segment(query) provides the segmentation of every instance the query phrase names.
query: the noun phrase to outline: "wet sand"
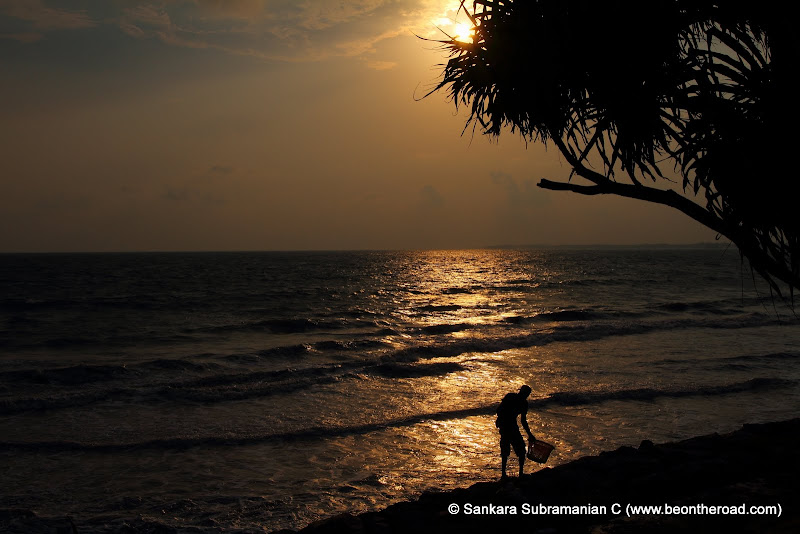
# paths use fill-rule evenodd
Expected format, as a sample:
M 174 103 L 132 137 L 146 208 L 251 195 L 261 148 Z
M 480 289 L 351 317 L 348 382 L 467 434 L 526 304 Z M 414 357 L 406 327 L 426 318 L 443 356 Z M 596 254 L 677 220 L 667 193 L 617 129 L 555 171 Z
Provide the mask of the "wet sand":
M 448 532 L 490 534 L 497 529 L 512 529 L 528 533 L 564 533 L 625 534 L 638 532 L 663 533 L 681 531 L 719 531 L 753 533 L 800 533 L 800 464 L 797 447 L 800 442 L 800 418 L 788 421 L 746 426 L 735 432 L 723 435 L 714 434 L 672 443 L 654 445 L 646 440 L 638 448 L 626 447 L 577 460 L 554 468 L 541 469 L 520 479 L 513 477 L 505 481 L 478 483 L 466 489 L 424 494 L 417 501 L 398 503 L 381 511 L 356 515 L 345 514 L 314 523 L 300 531 L 304 534 L 320 534 L 329 532 L 368 533 L 403 533 Z M 628 518 L 627 506 L 662 506 L 661 513 L 633 513 Z M 450 505 L 458 505 L 458 514 L 449 513 Z M 668 514 L 665 505 L 672 507 Z

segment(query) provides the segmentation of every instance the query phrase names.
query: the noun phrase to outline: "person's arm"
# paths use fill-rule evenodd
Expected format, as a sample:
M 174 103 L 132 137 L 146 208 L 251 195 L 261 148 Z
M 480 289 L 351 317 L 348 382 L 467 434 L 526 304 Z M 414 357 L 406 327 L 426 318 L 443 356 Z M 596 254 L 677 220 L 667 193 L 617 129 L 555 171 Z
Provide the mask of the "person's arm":
M 527 420 L 527 401 L 526 401 L 524 410 L 521 414 L 520 418 L 522 425 L 528 436 L 531 441 L 535 439 L 529 428 Z

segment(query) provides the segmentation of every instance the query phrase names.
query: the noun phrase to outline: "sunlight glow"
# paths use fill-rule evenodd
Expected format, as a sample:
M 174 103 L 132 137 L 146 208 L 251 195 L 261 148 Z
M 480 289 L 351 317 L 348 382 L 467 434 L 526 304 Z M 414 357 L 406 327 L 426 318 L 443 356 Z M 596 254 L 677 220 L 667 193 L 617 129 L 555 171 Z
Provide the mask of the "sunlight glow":
M 453 37 L 456 41 L 465 42 L 472 42 L 474 33 L 473 28 L 470 24 L 464 23 L 458 23 L 454 25 L 453 32 Z

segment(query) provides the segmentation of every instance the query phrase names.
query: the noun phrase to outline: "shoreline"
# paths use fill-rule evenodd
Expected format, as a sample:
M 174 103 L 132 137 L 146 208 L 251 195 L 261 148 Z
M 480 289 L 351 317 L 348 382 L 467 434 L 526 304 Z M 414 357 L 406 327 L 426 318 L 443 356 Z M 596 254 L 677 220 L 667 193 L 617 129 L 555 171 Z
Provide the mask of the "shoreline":
M 637 532 L 665 533 L 687 528 L 708 531 L 725 528 L 732 532 L 775 533 L 800 532 L 800 462 L 796 451 L 800 438 L 799 418 L 780 422 L 744 425 L 741 429 L 727 434 L 712 434 L 656 445 L 646 440 L 637 448 L 628 446 L 594 456 L 587 456 L 553 468 L 542 468 L 519 479 L 477 483 L 467 488 L 444 492 L 427 492 L 416 500 L 397 503 L 379 511 L 353 515 L 346 513 L 312 523 L 299 531 L 281 530 L 274 534 L 321 534 L 331 532 L 367 533 L 432 532 L 486 533 L 498 528 L 518 529 L 522 532 L 561 533 L 626 534 Z M 628 505 L 662 507 L 643 510 L 627 509 Z M 458 513 L 452 515 L 448 510 L 451 505 L 458 505 Z
M 581 533 L 592 534 L 672 533 L 677 530 L 716 531 L 722 528 L 730 532 L 788 534 L 800 531 L 800 463 L 796 449 L 800 439 L 800 418 L 778 422 L 744 425 L 741 429 L 725 434 L 712 434 L 656 445 L 646 439 L 637 447 L 626 446 L 594 456 L 586 456 L 552 468 L 545 467 L 521 478 L 511 477 L 505 481 L 478 482 L 467 488 L 423 493 L 418 499 L 395 503 L 381 510 L 354 515 L 347 513 L 316 521 L 299 530 L 276 530 L 272 534 L 284 534 L 450 532 L 486 534 L 500 528 L 535 534 Z M 182 532 L 207 533 L 223 532 L 215 524 L 174 527 L 140 517 L 83 520 L 77 518 L 41 516 L 29 509 L 0 509 L 0 531 L 12 533 L 63 532 L 67 534 L 120 532 L 178 534 Z M 652 511 L 627 517 L 626 506 L 662 506 L 660 515 Z M 225 532 L 265 532 L 255 520 L 252 524 Z M 752 507 L 760 507 L 767 515 L 752 515 Z M 458 504 L 459 512 L 451 515 L 448 507 Z M 766 507 L 781 507 L 779 516 Z M 665 514 L 664 505 L 674 508 Z

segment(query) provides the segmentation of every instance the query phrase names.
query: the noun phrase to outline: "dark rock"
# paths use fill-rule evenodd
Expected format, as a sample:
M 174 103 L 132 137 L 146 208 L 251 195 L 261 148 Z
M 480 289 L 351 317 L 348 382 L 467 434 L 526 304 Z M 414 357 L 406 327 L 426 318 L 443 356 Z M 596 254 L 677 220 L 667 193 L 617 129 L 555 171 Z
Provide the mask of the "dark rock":
M 656 445 L 646 439 L 638 448 L 624 447 L 525 476 L 504 481 L 477 483 L 469 488 L 446 492 L 425 493 L 417 501 L 395 504 L 382 511 L 358 516 L 345 515 L 312 524 L 302 530 L 303 534 L 336 533 L 457 532 L 461 534 L 491 534 L 499 530 L 515 529 L 524 532 L 623 534 L 636 532 L 671 533 L 677 531 L 800 532 L 800 493 L 796 488 L 800 467 L 794 446 L 800 441 L 800 419 L 782 422 L 745 426 L 742 430 L 723 436 L 715 434 L 674 443 Z M 623 509 L 621 514 L 611 513 L 611 506 L 615 504 L 688 506 L 697 505 L 782 505 L 781 517 L 759 515 L 729 516 L 714 514 L 642 514 L 627 518 Z M 591 505 L 608 507 L 606 514 L 521 514 L 522 506 L 529 505 L 570 506 Z M 517 514 L 498 514 L 466 515 L 463 508 L 467 505 L 516 506 Z M 459 514 L 449 514 L 449 504 L 459 504 Z

